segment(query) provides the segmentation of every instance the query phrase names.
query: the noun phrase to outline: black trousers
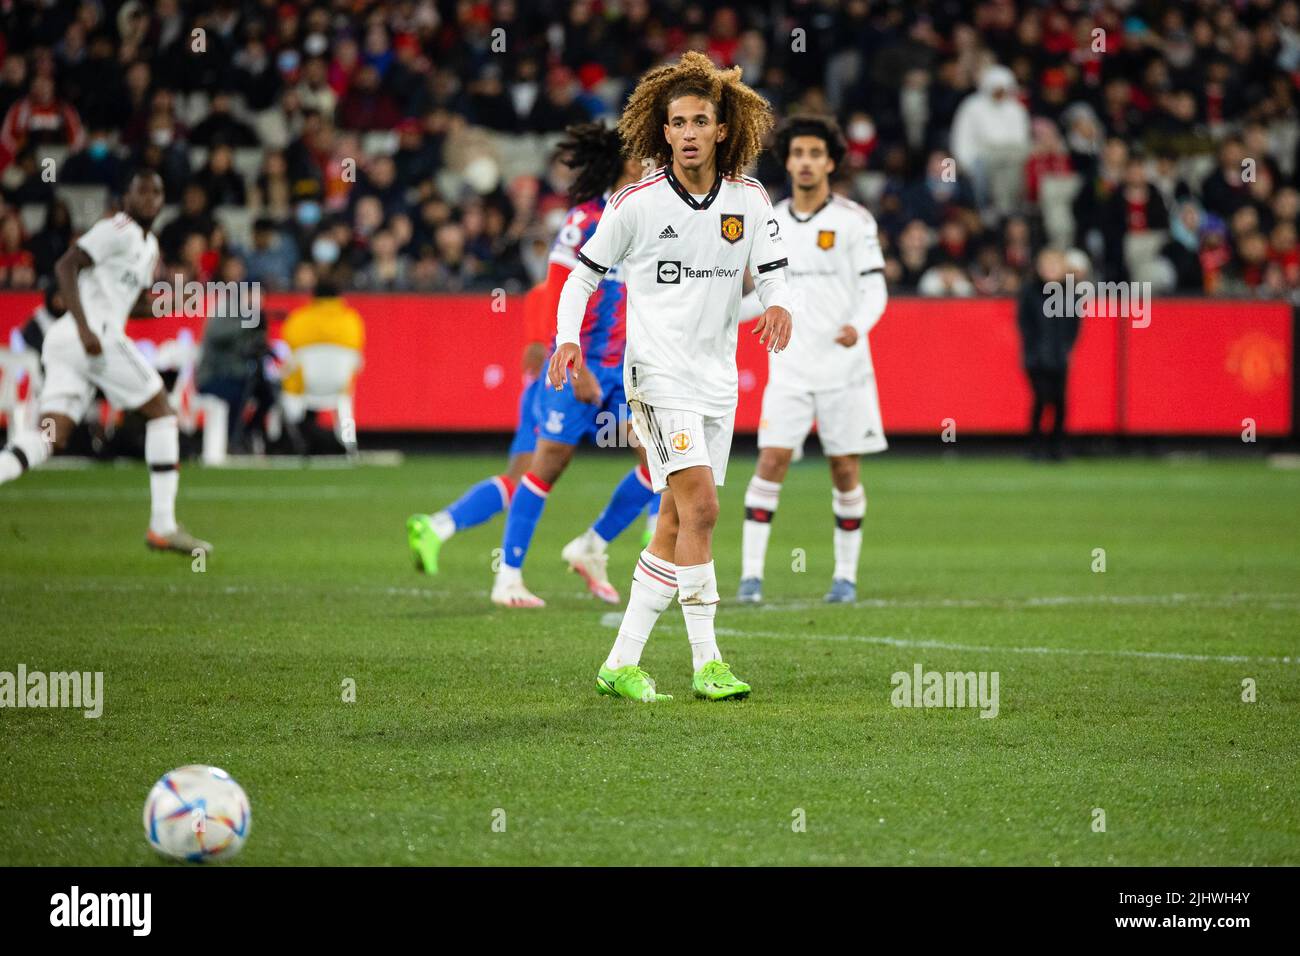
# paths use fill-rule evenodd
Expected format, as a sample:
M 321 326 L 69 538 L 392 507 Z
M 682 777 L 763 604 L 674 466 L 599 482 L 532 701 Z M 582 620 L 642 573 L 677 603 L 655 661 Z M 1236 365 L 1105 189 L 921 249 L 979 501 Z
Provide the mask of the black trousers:
M 1030 434 L 1036 451 L 1041 451 L 1044 443 L 1043 417 L 1050 407 L 1053 412 L 1052 429 L 1050 435 L 1050 450 L 1054 455 L 1060 452 L 1063 439 L 1066 410 L 1066 369 L 1033 368 L 1027 370 L 1034 396 L 1031 414 Z

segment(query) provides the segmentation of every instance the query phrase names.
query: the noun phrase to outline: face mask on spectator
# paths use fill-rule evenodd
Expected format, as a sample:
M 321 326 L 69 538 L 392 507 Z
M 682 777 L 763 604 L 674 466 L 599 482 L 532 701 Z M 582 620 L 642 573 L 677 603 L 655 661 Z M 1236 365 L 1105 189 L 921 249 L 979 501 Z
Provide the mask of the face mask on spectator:
M 322 213 L 319 204 L 309 201 L 298 204 L 296 211 L 296 215 L 299 223 L 307 228 L 315 225 L 320 221 Z
M 874 126 L 871 122 L 864 120 L 858 120 L 850 124 L 848 132 L 848 138 L 857 142 L 867 141 L 873 138 L 875 132 Z
M 88 152 L 91 158 L 97 161 L 104 159 L 109 154 L 109 147 L 106 141 L 96 140 L 89 143 Z
M 166 128 L 160 128 L 152 131 L 151 136 L 151 142 L 155 145 L 164 148 L 172 144 L 173 136 L 173 130 Z
M 318 263 L 330 266 L 338 260 L 340 251 L 338 246 L 333 240 L 326 237 L 320 237 L 313 242 L 312 249 L 312 259 Z

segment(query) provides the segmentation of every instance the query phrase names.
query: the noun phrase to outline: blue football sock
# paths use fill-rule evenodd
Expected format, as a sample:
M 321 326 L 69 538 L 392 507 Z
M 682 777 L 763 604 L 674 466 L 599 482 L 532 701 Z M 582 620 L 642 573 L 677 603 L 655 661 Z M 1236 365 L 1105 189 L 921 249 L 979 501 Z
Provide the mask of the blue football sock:
M 485 522 L 500 512 L 507 509 L 514 492 L 514 483 L 505 475 L 498 475 L 480 481 L 467 490 L 457 501 L 445 509 L 455 523 L 456 530 L 461 531 Z
M 605 541 L 609 542 L 619 535 L 633 522 L 654 496 L 651 487 L 649 475 L 642 465 L 630 470 L 616 487 L 606 507 L 591 528 Z
M 529 472 L 524 475 L 514 496 L 507 514 L 502 544 L 504 565 L 517 569 L 521 568 L 538 521 L 543 511 L 550 486 Z

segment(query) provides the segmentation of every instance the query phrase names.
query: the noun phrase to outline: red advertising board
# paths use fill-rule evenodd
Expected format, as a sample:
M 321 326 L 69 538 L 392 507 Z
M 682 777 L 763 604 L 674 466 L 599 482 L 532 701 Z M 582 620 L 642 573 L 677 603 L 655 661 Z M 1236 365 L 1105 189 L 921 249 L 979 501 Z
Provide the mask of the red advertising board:
M 1253 419 L 1260 437 L 1287 435 L 1292 429 L 1293 323 L 1288 304 L 1159 298 L 1152 304 L 1150 325 L 1140 329 L 1127 320 L 1099 317 L 1084 318 L 1071 367 L 1068 389 L 1069 425 L 1076 433 L 1239 435 L 1245 419 Z M 514 428 L 521 382 L 522 296 L 355 295 L 347 297 L 366 322 L 365 366 L 358 380 L 356 403 L 358 426 L 365 430 L 506 431 Z M 871 338 L 886 430 L 895 434 L 938 434 L 950 418 L 959 434 L 1020 433 L 1027 427 L 1031 395 L 1020 366 L 1020 348 L 1012 300 L 894 298 Z M 767 356 L 745 327 L 740 334 L 738 431 L 756 430 Z M 202 318 L 132 320 L 128 333 L 158 345 L 186 330 L 199 338 Z M 0 342 L 5 342 L 38 304 L 38 295 L 0 292 Z M 268 295 L 263 302 L 268 313 L 282 312 L 306 301 L 298 295 Z M 273 338 L 280 323 L 269 322 Z

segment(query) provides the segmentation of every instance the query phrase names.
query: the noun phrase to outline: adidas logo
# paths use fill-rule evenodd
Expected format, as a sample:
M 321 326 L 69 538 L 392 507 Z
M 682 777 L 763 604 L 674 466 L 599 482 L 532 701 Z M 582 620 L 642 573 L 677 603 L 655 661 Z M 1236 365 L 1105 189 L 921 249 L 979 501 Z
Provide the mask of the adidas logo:
M 677 233 L 673 230 L 672 225 L 668 225 L 659 235 L 659 239 L 669 239 L 678 237 Z

